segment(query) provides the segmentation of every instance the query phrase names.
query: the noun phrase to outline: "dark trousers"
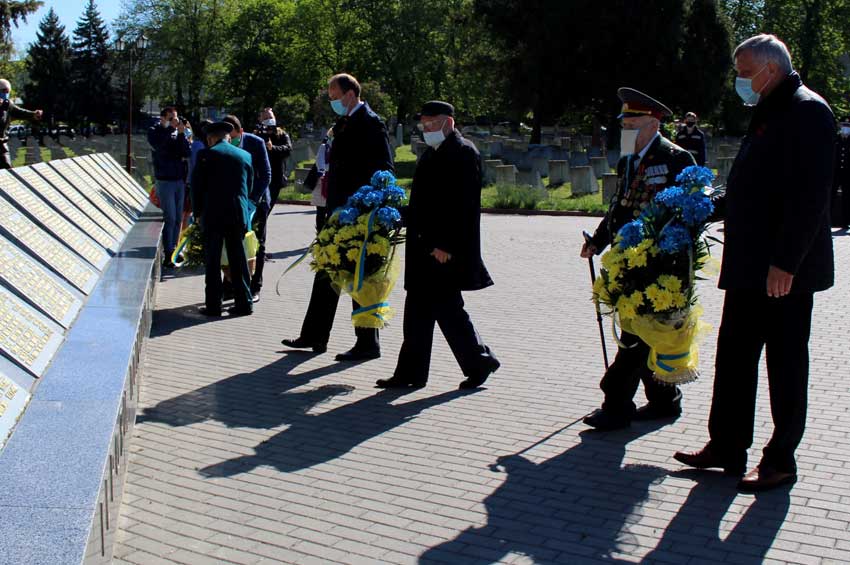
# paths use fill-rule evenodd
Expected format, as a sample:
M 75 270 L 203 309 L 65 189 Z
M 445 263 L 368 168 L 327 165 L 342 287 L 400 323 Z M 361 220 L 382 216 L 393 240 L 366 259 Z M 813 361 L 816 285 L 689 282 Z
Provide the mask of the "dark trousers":
M 271 199 L 269 214 L 276 204 L 278 200 L 281 191 L 284 185 L 282 184 L 274 184 L 269 187 Z
M 490 349 L 482 341 L 464 308 L 464 302 L 460 290 L 428 290 L 424 291 L 408 291 L 405 301 L 403 327 L 403 341 L 394 375 L 409 381 L 427 381 L 431 356 L 434 327 L 437 323 L 465 376 L 474 377 L 488 374 L 492 369 L 494 357 Z
M 270 211 L 265 205 L 257 206 L 255 214 L 256 225 L 255 232 L 259 245 L 255 261 L 255 270 L 251 280 L 250 287 L 251 293 L 259 293 L 263 285 L 263 272 L 265 260 L 266 248 L 267 222 Z
M 711 450 L 732 461 L 746 462 L 747 449 L 752 445 L 759 365 L 762 349 L 766 349 L 766 358 L 771 412 L 775 431 L 763 452 L 763 463 L 783 471 L 792 472 L 796 470 L 794 453 L 802 438 L 806 419 L 810 329 L 814 295 L 810 293 L 793 294 L 780 298 L 770 298 L 762 291 L 730 290 L 726 292 L 717 346 L 715 379 L 709 426 Z
M 606 411 L 631 417 L 636 409 L 633 398 L 642 380 L 646 397 L 650 404 L 662 407 L 680 401 L 681 393 L 678 387 L 662 383 L 653 378 L 653 372 L 647 365 L 650 348 L 636 335 L 623 331 L 620 340 L 623 346 L 620 346 L 613 362 L 603 376 L 600 386 L 605 396 L 602 408 Z
M 339 295 L 334 289 L 329 278 L 326 274 L 320 272 L 315 275 L 309 304 L 302 326 L 300 337 L 312 343 L 328 344 L 339 299 Z M 360 350 L 374 350 L 379 349 L 378 329 L 368 328 L 354 328 L 357 339 L 355 347 Z M 360 304 L 352 299 L 352 310 L 360 308 Z
M 244 230 L 241 226 L 229 227 L 205 226 L 204 231 L 205 269 L 205 304 L 208 309 L 214 311 L 221 309 L 222 293 L 221 253 L 223 244 L 227 252 L 231 282 L 234 294 L 235 308 L 242 310 L 251 310 L 253 305 L 250 290 L 250 273 L 243 245 Z

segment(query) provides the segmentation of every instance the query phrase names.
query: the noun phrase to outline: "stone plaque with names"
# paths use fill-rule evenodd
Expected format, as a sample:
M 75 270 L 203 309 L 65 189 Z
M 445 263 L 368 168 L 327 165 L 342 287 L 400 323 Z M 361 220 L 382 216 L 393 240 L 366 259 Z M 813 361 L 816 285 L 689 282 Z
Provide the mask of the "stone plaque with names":
M 123 239 L 126 231 L 110 219 L 93 204 L 85 198 L 63 177 L 45 163 L 38 163 L 29 168 L 35 171 L 47 181 L 98 225 L 119 242 Z
M 137 218 L 141 211 L 142 207 L 129 191 L 122 181 L 113 177 L 99 162 L 87 156 L 74 158 L 73 161 L 94 177 L 105 188 L 124 203 L 133 213 Z
M 120 207 L 125 214 L 132 219 L 137 219 L 138 215 L 137 205 L 126 193 L 124 189 L 110 177 L 94 162 L 79 157 L 65 161 L 67 165 L 76 169 L 78 174 L 86 176 L 95 182 L 106 195 L 113 200 L 116 205 Z
M 81 297 L 67 285 L 61 282 L 57 277 L 4 237 L 0 236 L 0 279 L 65 328 L 69 327 L 82 306 Z
M 0 197 L 0 227 L 8 232 L 9 236 L 27 248 L 29 252 L 43 261 L 77 288 L 86 294 L 90 293 L 97 280 L 97 272 L 79 257 L 44 231 L 4 199 Z
M 91 180 L 78 174 L 75 170 L 67 166 L 64 162 L 65 160 L 48 161 L 47 165 L 52 168 L 68 181 L 104 214 L 120 227 L 124 232 L 128 231 L 132 224 L 128 217 L 112 202 L 104 196 L 100 187 Z
M 110 257 L 106 250 L 89 237 L 72 223 L 56 212 L 28 188 L 6 171 L 0 171 L 0 191 L 38 221 L 59 240 L 64 243 L 99 270 L 103 270 Z
M 91 154 L 90 156 L 100 161 L 110 170 L 114 172 L 119 176 L 125 179 L 127 186 L 131 188 L 135 196 L 142 206 L 146 206 L 147 202 L 149 201 L 148 192 L 129 174 L 126 171 L 112 156 L 106 153 Z
M 25 408 L 30 398 L 29 392 L 0 371 L 0 448 L 3 447 L 17 420 Z
M 104 248 L 114 251 L 118 250 L 118 241 L 111 235 L 87 216 L 52 185 L 39 175 L 31 167 L 19 167 L 11 171 L 27 184 L 66 217 Z
M 63 341 L 64 335 L 60 326 L 54 323 L 5 289 L 0 287 L 0 349 L 7 356 L 37 376 L 41 376 L 53 356 Z

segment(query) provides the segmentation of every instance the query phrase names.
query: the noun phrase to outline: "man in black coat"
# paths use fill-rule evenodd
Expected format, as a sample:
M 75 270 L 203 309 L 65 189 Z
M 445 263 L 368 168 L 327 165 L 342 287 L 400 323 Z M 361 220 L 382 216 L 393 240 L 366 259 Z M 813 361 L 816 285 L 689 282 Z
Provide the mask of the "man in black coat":
M 786 45 L 772 35 L 758 35 L 743 42 L 734 52 L 738 93 L 747 104 L 756 105 L 749 129 L 731 170 L 720 212 L 725 216 L 725 241 L 719 286 L 726 291 L 717 349 L 713 398 L 709 424 L 710 441 L 700 452 L 676 452 L 675 459 L 697 468 L 722 467 L 728 474 L 741 475 L 746 470 L 747 450 L 752 445 L 759 361 L 762 349 L 767 348 L 767 370 L 774 431 L 759 465 L 738 482 L 739 490 L 750 492 L 769 489 L 796 481 L 795 451 L 804 433 L 807 406 L 808 350 L 814 293 L 833 286 L 834 271 L 829 216 L 829 200 L 832 181 L 836 122 L 824 98 L 805 87 L 792 66 Z
M 393 154 L 384 122 L 371 109 L 366 102 L 360 100 L 361 85 L 349 74 L 337 74 L 329 80 L 328 92 L 333 110 L 340 117 L 333 128 L 334 140 L 327 172 L 327 202 L 325 213 L 329 215 L 338 207 L 342 206 L 357 189 L 370 183 L 372 175 L 379 170 L 393 171 Z M 281 340 L 284 345 L 295 348 L 311 348 L 315 352 L 326 351 L 339 297 L 326 273 L 318 272 L 315 277 L 309 306 L 298 338 Z M 380 358 L 380 348 L 377 329 L 367 328 L 355 328 L 357 340 L 352 349 L 335 357 L 339 361 L 350 361 Z M 353 301 L 353 310 L 361 306 Z
M 482 185 L 481 162 L 478 150 L 454 128 L 453 107 L 445 102 L 433 101 L 425 104 L 420 115 L 420 126 L 429 147 L 420 159 L 415 172 L 409 205 L 404 215 L 406 225 L 405 282 L 406 296 L 403 327 L 404 339 L 394 374 L 391 378 L 377 380 L 378 388 L 425 387 L 428 376 L 435 323 L 439 325 L 466 378 L 460 385 L 461 390 L 479 387 L 500 365 L 488 346 L 483 343 L 465 310 L 461 291 L 480 290 L 493 284 L 481 258 L 480 243 L 480 198 Z
M 269 186 L 271 199 L 270 212 L 274 207 L 281 191 L 288 183 L 286 163 L 292 152 L 292 142 L 290 136 L 282 127 L 277 124 L 272 108 L 266 106 L 260 114 L 260 121 L 253 132 L 265 141 L 271 167 L 271 180 Z
M 622 226 L 638 217 L 657 192 L 675 184 L 675 179 L 684 168 L 694 165 L 694 159 L 689 152 L 662 137 L 659 132 L 660 120 L 672 113 L 664 104 L 632 88 L 620 88 L 617 93 L 623 103 L 622 109 L 621 158 L 617 167 L 618 189 L 605 216 L 593 236 L 582 246 L 581 257 L 588 258 L 602 251 L 607 245 L 611 244 Z M 647 363 L 650 347 L 637 336 L 624 331 L 620 338 L 620 346 L 614 361 L 603 376 L 600 386 L 604 394 L 603 406 L 586 417 L 584 423 L 600 430 L 612 430 L 629 426 L 632 420 L 649 420 L 678 417 L 681 412 L 681 393 L 678 388 L 657 381 Z M 641 381 L 648 403 L 636 410 L 633 398 Z
M 675 138 L 675 144 L 692 153 L 697 165 L 704 166 L 706 161 L 706 141 L 704 132 L 697 126 L 697 115 L 693 112 L 688 112 L 685 117 L 685 124 L 678 131 Z

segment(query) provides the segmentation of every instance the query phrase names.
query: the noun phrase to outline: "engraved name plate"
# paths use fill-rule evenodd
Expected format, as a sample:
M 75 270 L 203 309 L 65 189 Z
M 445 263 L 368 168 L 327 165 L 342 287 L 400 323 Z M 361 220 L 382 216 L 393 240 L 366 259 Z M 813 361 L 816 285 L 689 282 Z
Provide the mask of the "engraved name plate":
M 63 341 L 63 333 L 61 327 L 54 323 L 5 289 L 0 287 L 0 349 L 6 355 L 37 376 L 41 376 L 53 356 Z
M 10 434 L 18 419 L 24 410 L 30 398 L 29 392 L 0 371 L 0 450 L 4 446 Z
M 45 163 L 38 163 L 30 167 L 31 170 L 35 171 L 46 180 L 71 202 L 76 206 L 98 225 L 118 241 L 122 240 L 126 231 L 108 217 L 95 206 L 85 198 L 63 177 Z
M 102 158 L 100 154 L 93 154 L 82 157 L 98 165 L 105 174 L 120 184 L 125 190 L 132 201 L 136 203 L 137 209 L 141 211 L 146 206 L 149 201 L 147 195 L 141 187 L 124 171 L 116 166 L 113 166 L 113 162 Z
M 137 219 L 141 209 L 139 204 L 128 192 L 121 182 L 116 180 L 101 167 L 99 163 L 84 156 L 71 159 L 72 162 L 81 168 L 92 177 L 110 194 L 125 205 L 133 217 Z
M 10 171 L 27 184 L 66 217 L 103 247 L 115 252 L 118 248 L 118 240 L 87 216 L 51 184 L 29 167 L 19 167 Z
M 6 194 L 10 200 L 16 203 L 44 226 L 58 239 L 67 245 L 87 261 L 99 270 L 103 269 L 109 259 L 109 255 L 104 248 L 100 246 L 69 221 L 55 211 L 28 188 L 6 171 L 0 171 L 0 191 Z
M 67 169 L 72 170 L 81 178 L 85 180 L 100 196 L 114 208 L 120 212 L 124 217 L 132 222 L 136 220 L 138 215 L 134 208 L 125 199 L 122 194 L 118 193 L 115 186 L 110 184 L 103 180 L 92 170 L 87 170 L 83 163 L 75 159 L 66 159 L 61 162 Z
M 148 192 L 129 174 L 126 171 L 112 156 L 107 153 L 97 153 L 90 156 L 101 161 L 108 168 L 125 179 L 128 186 L 132 187 L 136 197 L 143 206 L 147 205 L 148 199 Z
M 112 198 L 106 198 L 99 186 L 94 183 L 91 179 L 81 176 L 72 168 L 65 164 L 64 160 L 48 161 L 48 166 L 54 169 L 81 193 L 104 214 L 125 231 L 129 231 L 132 223 L 128 217 L 115 205 Z
M 79 257 L 44 231 L 3 198 L 0 198 L 0 226 L 8 232 L 10 236 L 47 264 L 77 288 L 86 294 L 90 293 L 96 282 L 97 272 Z
M 0 277 L 5 283 L 64 327 L 68 329 L 82 306 L 82 301 L 78 295 L 49 271 L 4 237 L 0 237 Z

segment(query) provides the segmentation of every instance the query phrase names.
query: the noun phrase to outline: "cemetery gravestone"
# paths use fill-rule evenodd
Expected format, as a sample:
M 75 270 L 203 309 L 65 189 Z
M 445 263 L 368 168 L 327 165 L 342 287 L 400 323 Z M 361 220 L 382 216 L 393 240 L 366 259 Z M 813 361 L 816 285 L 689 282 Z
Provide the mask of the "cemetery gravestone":
M 594 177 L 592 170 L 590 166 L 579 166 L 577 167 L 572 167 L 570 171 L 572 194 L 577 195 L 590 194 L 598 191 L 598 186 Z
M 602 178 L 603 184 L 602 193 L 603 203 L 608 203 L 617 194 L 618 176 L 614 173 L 605 173 Z
M 558 186 L 570 181 L 569 170 L 569 163 L 565 160 L 550 160 L 548 164 L 549 172 L 549 186 Z
M 603 175 L 610 172 L 607 157 L 592 157 L 588 160 L 596 178 L 599 179 L 603 178 Z
M 496 167 L 496 180 L 497 184 L 516 185 L 517 177 L 517 168 L 513 165 L 501 165 Z

